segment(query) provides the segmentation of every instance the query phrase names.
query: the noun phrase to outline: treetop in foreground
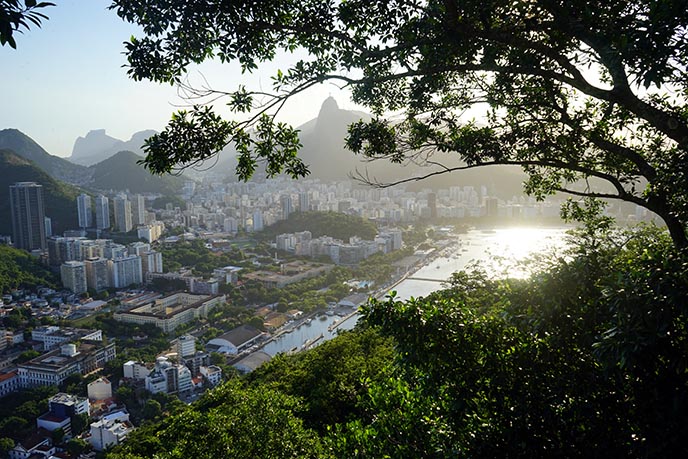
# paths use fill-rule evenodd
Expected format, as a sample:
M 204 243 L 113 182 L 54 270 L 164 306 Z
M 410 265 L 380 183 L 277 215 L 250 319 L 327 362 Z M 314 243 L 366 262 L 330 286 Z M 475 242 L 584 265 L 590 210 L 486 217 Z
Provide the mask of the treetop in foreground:
M 147 140 L 144 164 L 158 174 L 211 157 L 224 146 L 233 142 L 239 154 L 238 176 L 247 180 L 260 165 L 271 175 L 285 172 L 295 177 L 306 175 L 307 167 L 297 158 L 298 133 L 288 126 L 274 122 L 274 114 L 289 97 L 327 80 L 350 88 L 353 101 L 370 108 L 376 117 L 350 126 L 347 144 L 351 150 L 368 158 L 427 165 L 428 176 L 493 164 L 521 165 L 529 175 L 525 190 L 539 198 L 561 190 L 577 196 L 620 199 L 649 209 L 665 221 L 676 246 L 688 246 L 686 235 L 688 172 L 688 52 L 687 39 L 688 9 L 684 0 L 612 0 L 601 2 L 586 0 L 448 0 L 330 1 L 312 0 L 248 2 L 166 1 L 115 0 L 112 6 L 123 19 L 143 26 L 143 36 L 126 43 L 130 77 L 182 85 L 194 98 L 195 108 L 175 114 L 165 131 Z M 189 65 L 209 59 L 238 62 L 247 73 L 280 53 L 304 49 L 310 57 L 276 73 L 271 93 L 239 89 L 228 91 L 190 88 L 184 79 Z M 202 101 L 224 97 L 230 109 L 246 117 L 228 121 Z M 480 122 L 469 118 L 465 113 L 485 112 Z M 361 179 L 382 186 L 387 185 L 361 173 Z M 383 118 L 386 113 L 401 114 L 393 120 Z M 445 161 L 456 156 L 461 163 Z

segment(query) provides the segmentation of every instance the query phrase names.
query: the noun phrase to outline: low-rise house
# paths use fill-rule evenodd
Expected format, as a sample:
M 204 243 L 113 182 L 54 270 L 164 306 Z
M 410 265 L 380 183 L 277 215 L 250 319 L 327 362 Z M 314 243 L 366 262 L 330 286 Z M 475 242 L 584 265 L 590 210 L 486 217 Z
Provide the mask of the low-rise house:
M 48 403 L 49 407 L 49 411 L 36 419 L 37 427 L 42 428 L 50 432 L 60 429 L 63 430 L 67 439 L 71 438 L 72 434 L 71 427 L 71 417 L 83 414 L 90 415 L 90 405 L 88 399 L 65 393 L 58 393 L 49 399 Z
M 133 429 L 132 425 L 129 421 L 128 413 L 120 411 L 104 416 L 98 421 L 90 425 L 90 434 L 88 441 L 96 451 L 103 451 L 109 447 L 118 445 L 124 441 Z
M 50 433 L 40 428 L 38 431 L 29 437 L 17 443 L 8 453 L 9 458 L 12 459 L 47 458 L 55 454 L 56 448 L 52 445 Z
M 221 383 L 222 379 L 222 371 L 220 367 L 213 365 L 208 366 L 204 366 L 200 367 L 200 373 L 206 381 L 211 387 L 214 387 Z

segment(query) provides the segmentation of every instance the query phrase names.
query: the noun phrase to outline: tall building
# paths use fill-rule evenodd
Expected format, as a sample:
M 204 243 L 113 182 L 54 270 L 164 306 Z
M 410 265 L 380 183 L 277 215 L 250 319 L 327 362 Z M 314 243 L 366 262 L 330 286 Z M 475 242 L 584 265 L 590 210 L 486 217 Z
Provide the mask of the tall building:
M 183 358 L 188 357 L 195 354 L 196 350 L 195 345 L 195 337 L 192 335 L 182 335 L 177 340 L 177 350 L 178 356 Z
M 87 291 L 87 284 L 85 264 L 79 261 L 67 261 L 60 266 L 61 278 L 63 285 L 74 293 L 79 294 Z
M 80 228 L 88 228 L 92 227 L 92 221 L 91 198 L 88 194 L 80 194 L 77 198 L 78 224 Z
M 263 215 L 261 210 L 255 210 L 253 214 L 253 230 L 256 231 L 262 231 L 264 228 Z
M 302 212 L 306 212 L 310 210 L 310 197 L 308 193 L 309 192 L 302 192 L 300 193 L 299 194 L 299 211 Z
M 163 273 L 163 264 L 162 253 L 155 251 L 149 251 L 141 254 L 142 270 L 144 276 L 149 273 Z
M 115 288 L 124 288 L 134 284 L 141 284 L 143 280 L 142 273 L 142 268 L 141 257 L 133 255 L 107 261 L 110 273 L 111 286 Z
M 26 250 L 46 250 L 45 213 L 43 191 L 42 185 L 32 182 L 18 182 L 10 186 L 10 204 L 14 246 Z
M 51 218 L 46 216 L 44 219 L 45 230 L 46 238 L 53 236 L 52 227 L 52 222 Z
M 284 220 L 288 219 L 291 214 L 292 212 L 293 214 L 292 200 L 290 195 L 282 195 L 280 199 L 281 204 L 282 216 L 282 220 Z
M 428 193 L 427 198 L 428 203 L 428 207 L 430 210 L 430 218 L 437 218 L 437 195 L 434 193 Z
M 118 232 L 129 232 L 133 228 L 132 221 L 131 203 L 126 196 L 122 195 L 114 198 L 113 201 L 114 207 L 115 227 Z
M 142 225 L 146 225 L 146 217 L 145 200 L 143 196 L 139 194 L 133 196 L 131 203 L 132 218 L 132 222 L 134 226 Z
M 86 273 L 86 278 L 87 288 L 99 292 L 104 290 L 110 287 L 110 278 L 107 259 L 96 257 L 92 257 L 84 260 L 84 264 Z
M 98 195 L 95 199 L 96 203 L 95 205 L 96 213 L 96 228 L 100 230 L 110 228 L 109 203 L 108 198 L 102 195 Z

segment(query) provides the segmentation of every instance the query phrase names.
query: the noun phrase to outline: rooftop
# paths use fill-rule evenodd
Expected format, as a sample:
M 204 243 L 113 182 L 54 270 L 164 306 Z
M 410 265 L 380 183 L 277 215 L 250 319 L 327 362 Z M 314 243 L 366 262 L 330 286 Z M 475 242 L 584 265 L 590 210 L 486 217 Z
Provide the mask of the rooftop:
M 242 325 L 210 341 L 219 340 L 225 340 L 237 347 L 239 347 L 243 344 L 261 335 L 262 333 L 261 331 L 249 325 Z

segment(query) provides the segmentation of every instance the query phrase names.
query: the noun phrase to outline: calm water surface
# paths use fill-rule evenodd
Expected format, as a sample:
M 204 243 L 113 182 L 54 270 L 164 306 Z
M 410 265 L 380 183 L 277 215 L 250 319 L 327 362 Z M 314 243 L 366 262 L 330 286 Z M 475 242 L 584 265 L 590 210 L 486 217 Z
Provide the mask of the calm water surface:
M 465 234 L 456 236 L 458 244 L 422 268 L 395 287 L 398 299 L 425 296 L 436 290 L 443 288 L 442 282 L 447 280 L 453 273 L 465 269 L 475 262 L 479 262 L 489 272 L 512 277 L 523 277 L 528 275 L 528 269 L 519 263 L 536 254 L 559 250 L 565 247 L 565 234 L 568 228 L 504 228 L 492 230 L 473 230 Z M 356 315 L 343 322 L 341 317 L 334 315 L 321 318 L 315 317 L 309 324 L 304 324 L 290 332 L 280 336 L 266 345 L 262 350 L 271 355 L 303 349 L 304 344 L 316 345 L 337 335 L 337 329 L 346 330 L 353 328 L 359 317 Z M 339 327 L 332 327 L 337 322 Z

